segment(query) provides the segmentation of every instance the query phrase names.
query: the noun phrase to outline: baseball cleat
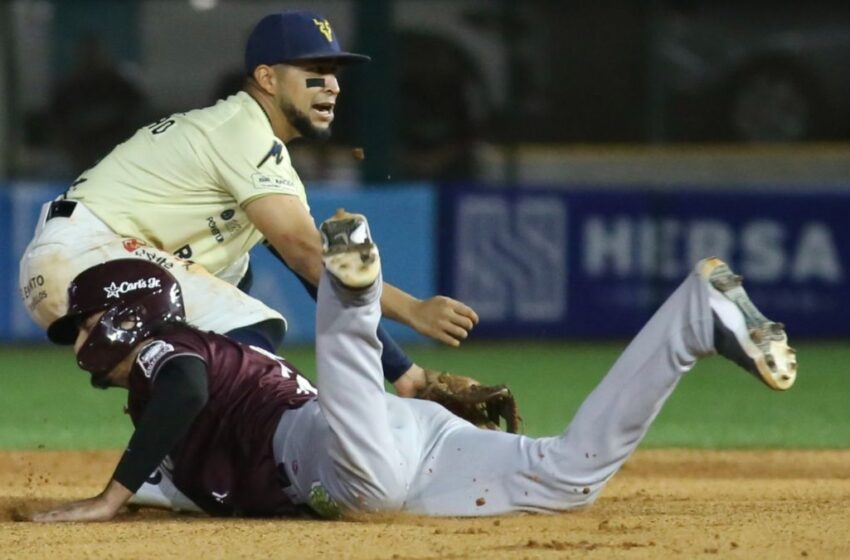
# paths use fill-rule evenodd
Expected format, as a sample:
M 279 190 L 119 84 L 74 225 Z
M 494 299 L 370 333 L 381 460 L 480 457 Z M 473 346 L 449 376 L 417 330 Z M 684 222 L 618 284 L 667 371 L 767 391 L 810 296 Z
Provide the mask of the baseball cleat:
M 366 218 L 362 215 L 349 213 L 339 208 L 334 216 L 324 221 L 320 227 L 323 250 L 323 260 L 327 270 L 347 287 L 357 289 L 366 288 L 374 283 L 380 272 L 380 259 L 377 246 L 373 243 Z
M 754 375 L 774 390 L 787 390 L 795 383 L 797 370 L 796 351 L 789 346 L 783 324 L 769 320 L 753 304 L 742 285 L 742 277 L 734 273 L 727 264 L 717 258 L 706 258 L 697 264 L 698 273 L 709 283 L 710 303 L 713 311 L 715 348 L 719 354 L 736 363 Z

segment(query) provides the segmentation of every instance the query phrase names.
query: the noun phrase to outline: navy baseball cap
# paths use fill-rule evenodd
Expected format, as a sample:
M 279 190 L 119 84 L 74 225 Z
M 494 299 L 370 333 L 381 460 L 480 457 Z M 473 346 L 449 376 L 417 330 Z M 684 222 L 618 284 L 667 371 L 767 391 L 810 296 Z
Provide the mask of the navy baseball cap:
M 249 36 L 245 51 L 245 69 L 249 75 L 261 64 L 270 65 L 315 59 L 330 59 L 340 64 L 348 64 L 368 62 L 370 57 L 363 55 L 342 51 L 336 36 L 328 20 L 318 14 L 307 11 L 286 11 L 265 16 L 259 21 Z

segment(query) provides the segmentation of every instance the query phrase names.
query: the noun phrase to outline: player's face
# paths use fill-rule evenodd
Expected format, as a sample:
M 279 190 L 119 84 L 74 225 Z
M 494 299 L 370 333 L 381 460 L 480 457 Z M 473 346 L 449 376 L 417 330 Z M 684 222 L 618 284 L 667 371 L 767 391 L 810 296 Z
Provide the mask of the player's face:
M 291 125 L 301 136 L 316 139 L 327 139 L 330 135 L 336 101 L 340 91 L 339 84 L 337 79 L 338 65 L 330 61 L 317 60 L 304 62 L 297 65 L 283 64 L 276 69 L 278 73 L 276 100 L 281 110 Z
M 75 355 L 78 354 L 83 345 L 100 318 L 104 314 L 104 310 L 88 316 L 81 320 L 78 326 L 78 334 L 74 344 L 74 351 Z
M 132 352 L 110 372 L 106 376 L 92 377 L 92 384 L 96 387 L 103 389 L 113 386 L 117 386 L 126 387 L 129 374 L 130 365 L 136 353 Z M 105 312 L 101 311 L 83 318 L 78 325 L 78 334 L 74 344 L 74 351 L 76 356 Z

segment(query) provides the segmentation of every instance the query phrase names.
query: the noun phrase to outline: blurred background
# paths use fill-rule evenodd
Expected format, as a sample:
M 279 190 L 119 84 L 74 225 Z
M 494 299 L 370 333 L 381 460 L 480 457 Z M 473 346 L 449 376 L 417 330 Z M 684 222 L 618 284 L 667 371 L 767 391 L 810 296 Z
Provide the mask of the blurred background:
M 464 299 L 483 317 L 476 338 L 618 338 L 632 335 L 700 257 L 716 253 L 746 275 L 753 297 L 800 336 L 836 337 L 850 334 L 847 313 L 850 186 L 850 3 L 836 1 L 560 0 L 315 0 L 304 2 L 252 0 L 4 0 L 0 6 L 0 263 L 7 272 L 0 281 L 0 341 L 44 340 L 19 303 L 17 266 L 42 204 L 140 126 L 171 113 L 206 106 L 240 89 L 244 40 L 257 19 L 275 10 L 307 7 L 328 17 L 345 48 L 373 56 L 371 65 L 344 70 L 333 140 L 325 144 L 295 143 L 289 145 L 318 221 L 341 205 L 367 213 L 384 247 L 387 277 L 419 297 L 439 292 Z M 255 294 L 290 317 L 289 342 L 311 341 L 313 305 L 300 288 L 259 251 Z M 402 340 L 419 340 L 412 332 L 397 329 Z M 352 156 L 352 148 L 364 148 L 365 161 Z M 37 290 L 39 278 L 23 280 Z

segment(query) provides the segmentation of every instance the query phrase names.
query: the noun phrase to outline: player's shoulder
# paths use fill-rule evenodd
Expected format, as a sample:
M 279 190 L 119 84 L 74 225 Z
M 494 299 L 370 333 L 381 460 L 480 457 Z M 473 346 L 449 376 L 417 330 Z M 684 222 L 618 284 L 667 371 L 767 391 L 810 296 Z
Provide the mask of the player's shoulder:
M 250 134 L 273 135 L 271 127 L 262 109 L 247 92 L 239 92 L 210 106 L 180 114 L 178 118 L 186 123 L 199 129 L 207 135 L 226 137 L 233 134 Z
M 143 376 L 150 379 L 154 378 L 161 367 L 169 360 L 179 356 L 193 357 L 206 362 L 208 352 L 204 337 L 205 333 L 184 325 L 176 325 L 157 333 L 155 337 L 145 342 L 138 352 L 135 360 L 135 364 Z
M 206 142 L 194 142 L 195 151 L 204 151 L 206 145 L 217 156 L 226 155 L 229 162 L 238 161 L 240 155 L 253 165 L 273 159 L 277 165 L 291 166 L 288 152 L 284 144 L 275 135 L 265 113 L 258 103 L 247 92 L 240 92 L 223 100 L 210 107 L 185 113 L 182 117 L 191 128 L 198 131 Z

